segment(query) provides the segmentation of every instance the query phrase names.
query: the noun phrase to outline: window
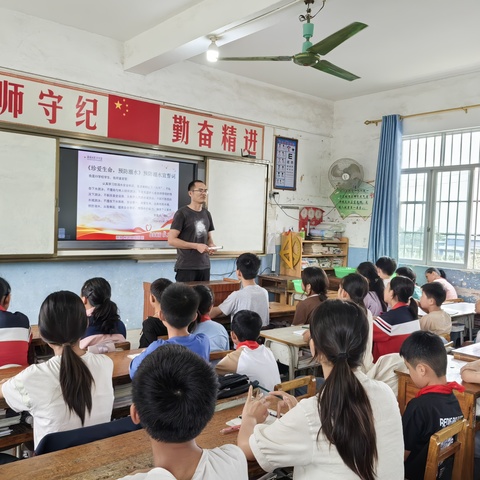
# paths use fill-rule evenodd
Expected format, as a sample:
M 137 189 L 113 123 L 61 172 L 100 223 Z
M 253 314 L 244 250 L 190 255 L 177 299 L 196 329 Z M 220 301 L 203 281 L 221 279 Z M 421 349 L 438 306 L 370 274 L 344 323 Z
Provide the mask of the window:
M 399 256 L 402 262 L 461 268 L 480 269 L 480 189 L 479 185 L 480 165 L 480 129 L 475 129 L 416 136 L 404 137 L 400 194 L 399 231 Z

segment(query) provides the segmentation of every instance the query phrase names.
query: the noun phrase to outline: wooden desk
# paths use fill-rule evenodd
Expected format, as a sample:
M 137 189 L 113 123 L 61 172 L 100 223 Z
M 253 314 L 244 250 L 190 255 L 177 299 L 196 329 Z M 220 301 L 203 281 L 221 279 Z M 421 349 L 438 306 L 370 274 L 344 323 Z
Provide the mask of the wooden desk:
M 480 359 L 480 343 L 475 343 L 470 345 L 466 346 L 453 350 L 453 356 L 455 359 L 464 361 L 468 362 Z
M 447 381 L 455 381 L 461 384 L 465 387 L 465 392 L 461 393 L 454 391 L 459 401 L 464 417 L 468 422 L 464 466 L 462 480 L 473 480 L 474 452 L 476 426 L 476 401 L 480 396 L 480 385 L 462 382 L 460 374 L 460 369 L 466 362 L 455 359 L 450 355 L 448 355 L 447 377 Z M 408 403 L 417 393 L 419 389 L 413 382 L 408 373 L 396 371 L 399 379 L 398 392 L 398 401 L 401 414 L 403 414 Z
M 283 323 L 291 325 L 295 314 L 296 306 L 292 305 L 283 304 L 278 302 L 269 302 L 269 311 L 270 323 L 276 324 Z
M 294 379 L 294 374 L 299 365 L 299 350 L 304 347 L 308 347 L 308 344 L 304 341 L 303 336 L 293 333 L 296 331 L 305 330 L 299 325 L 287 327 L 261 331 L 261 337 L 265 338 L 265 345 L 271 349 L 276 359 L 289 366 L 289 380 Z M 309 365 L 301 365 L 305 367 Z
M 232 292 L 240 289 L 240 281 L 233 279 L 225 279 L 223 280 L 218 280 L 195 282 L 188 282 L 187 285 L 206 285 L 211 289 L 214 295 L 214 306 L 217 306 L 225 300 Z M 154 309 L 150 303 L 150 288 L 151 282 L 143 282 L 144 299 L 143 312 L 143 319 L 154 315 Z
M 463 302 L 458 302 L 460 303 L 442 304 L 441 308 L 445 311 L 451 315 L 452 321 L 459 322 L 464 324 L 468 330 L 469 334 L 469 340 L 473 340 L 473 333 L 475 310 L 475 303 Z
M 66 479 L 79 480 L 117 479 L 140 469 L 153 468 L 153 462 L 149 438 L 144 430 L 136 431 L 84 445 L 0 466 L 0 478 L 10 479 L 17 478 L 35 478 L 35 480 L 61 480 Z M 236 443 L 237 433 L 221 435 L 220 430 L 226 426 L 226 422 L 236 417 L 241 413 L 244 406 L 240 405 L 217 412 L 197 440 L 200 447 L 209 449 L 230 443 Z M 249 467 L 249 474 L 254 475 L 263 472 L 255 462 L 250 462 Z

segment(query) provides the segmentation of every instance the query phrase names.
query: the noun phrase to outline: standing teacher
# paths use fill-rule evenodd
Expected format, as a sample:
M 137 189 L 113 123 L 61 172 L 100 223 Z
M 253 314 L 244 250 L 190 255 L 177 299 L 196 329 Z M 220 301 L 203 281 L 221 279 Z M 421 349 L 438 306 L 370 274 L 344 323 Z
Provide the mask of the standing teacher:
M 190 204 L 179 209 L 174 216 L 168 237 L 168 243 L 177 249 L 178 258 L 175 265 L 176 277 L 176 282 L 206 281 L 210 280 L 210 254 L 214 252 L 209 247 L 215 247 L 211 233 L 214 229 L 212 218 L 205 206 L 208 190 L 205 184 L 199 180 L 194 180 L 188 186 L 188 193 L 191 199 Z

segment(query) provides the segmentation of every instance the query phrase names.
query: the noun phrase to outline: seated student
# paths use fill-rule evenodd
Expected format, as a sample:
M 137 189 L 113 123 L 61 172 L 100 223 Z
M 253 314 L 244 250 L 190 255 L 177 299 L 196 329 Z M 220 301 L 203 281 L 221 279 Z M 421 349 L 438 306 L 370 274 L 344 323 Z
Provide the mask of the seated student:
M 357 272 L 366 278 L 369 284 L 369 290 L 364 299 L 364 303 L 367 309 L 371 312 L 374 317 L 379 315 L 383 312 L 387 312 L 387 306 L 384 300 L 384 294 L 385 286 L 382 280 L 379 276 L 375 265 L 371 262 L 361 262 L 357 268 Z
M 27 365 L 33 362 L 33 357 L 29 358 L 29 353 L 32 335 L 31 337 L 29 320 L 25 315 L 19 312 L 12 313 L 7 311 L 10 304 L 11 296 L 11 288 L 8 282 L 4 279 L 0 277 L 0 366 L 13 365 Z
M 310 319 L 315 308 L 319 306 L 323 301 L 327 300 L 327 291 L 329 283 L 328 278 L 323 269 L 316 267 L 308 267 L 301 271 L 302 287 L 307 297 L 307 298 L 297 304 L 292 325 L 301 325 L 310 323 Z
M 425 272 L 425 277 L 429 283 L 433 282 L 437 282 L 441 284 L 444 288 L 446 292 L 446 300 L 450 300 L 458 298 L 455 288 L 447 281 L 446 276 L 444 270 L 432 267 L 428 267 Z
M 396 261 L 390 257 L 384 256 L 377 259 L 375 264 L 379 277 L 382 279 L 385 286 L 389 283 L 397 267 Z
M 163 292 L 172 282 L 165 278 L 160 278 L 151 283 L 150 290 L 150 303 L 154 309 L 154 316 L 150 316 L 143 321 L 141 334 L 139 344 L 139 348 L 146 348 L 153 342 L 157 340 L 159 336 L 165 336 L 168 334 L 166 328 L 160 318 L 160 299 Z
M 360 368 L 365 374 L 373 365 L 373 357 L 372 353 L 373 339 L 373 317 L 370 311 L 365 306 L 363 301 L 368 291 L 368 282 L 360 273 L 352 273 L 342 278 L 339 285 L 338 296 L 339 299 L 352 301 L 364 309 L 367 316 L 369 328 L 367 344 L 364 357 Z
M 209 365 L 185 347 L 171 344 L 155 350 L 142 363 L 132 383 L 133 403 L 130 410 L 132 420 L 136 423 L 140 423 L 149 435 L 153 454 L 154 468 L 147 472 L 133 474 L 119 479 L 170 479 L 247 480 L 248 476 L 246 459 L 242 451 L 235 445 L 225 445 L 210 450 L 199 447 L 195 440 L 214 415 L 218 382 L 215 374 Z
M 327 300 L 315 310 L 310 326 L 312 338 L 310 344 L 311 353 L 322 365 L 325 381 L 319 393 L 298 403 L 294 397 L 284 392 L 270 392 L 280 398 L 289 410 L 283 417 L 270 424 L 261 423 L 269 416 L 265 399 L 253 398 L 249 395 L 242 413 L 242 422 L 237 441 L 249 460 L 255 459 L 267 473 L 279 467 L 294 466 L 294 478 L 339 480 L 354 479 L 376 479 L 403 480 L 403 443 L 401 421 L 397 401 L 392 391 L 386 384 L 368 378 L 358 370 L 364 356 L 368 335 L 368 323 L 364 309 L 353 303 L 339 300 Z
M 419 480 L 424 478 L 429 441 L 432 434 L 462 418 L 463 416 L 457 399 L 452 390 L 464 391 L 464 387 L 455 382 L 446 382 L 447 355 L 442 341 L 439 336 L 430 332 L 418 331 L 413 333 L 406 339 L 401 348 L 400 353 L 404 360 L 413 382 L 420 390 L 415 398 L 408 403 L 402 418 L 405 447 L 405 477 L 409 480 Z
M 214 303 L 214 298 L 212 290 L 204 285 L 197 285 L 192 286 L 199 296 L 200 300 L 196 322 L 192 324 L 193 328 L 190 332 L 195 334 L 202 333 L 206 335 L 209 338 L 211 351 L 222 351 L 229 350 L 230 348 L 229 336 L 224 326 L 219 323 L 212 320 L 209 315 Z
M 211 318 L 215 318 L 222 315 L 233 315 L 240 310 L 248 309 L 256 312 L 261 316 L 263 326 L 269 325 L 269 306 L 268 291 L 255 283 L 255 279 L 258 273 L 260 266 L 260 259 L 255 255 L 251 253 L 244 253 L 237 258 L 236 263 L 237 268 L 236 273 L 237 277 L 241 280 L 242 290 L 232 292 L 218 307 L 214 307 L 210 314 Z
M 407 277 L 398 276 L 391 279 L 385 290 L 384 300 L 391 309 L 387 312 L 373 319 L 373 352 L 374 362 L 376 362 L 380 356 L 392 353 L 398 353 L 403 342 L 411 333 L 420 329 L 420 325 L 418 319 L 418 306 L 415 300 L 411 299 L 414 289 L 414 283 Z
M 247 375 L 251 381 L 258 381 L 261 386 L 270 391 L 276 384 L 280 383 L 280 377 L 277 363 L 271 350 L 257 342 L 262 325 L 260 317 L 256 312 L 245 310 L 241 310 L 233 316 L 231 327 L 231 337 L 236 349 L 225 357 L 216 365 L 215 370 L 219 375 L 223 375 L 227 373 L 235 373 Z
M 414 283 L 414 293 L 412 296 L 415 300 L 420 301 L 421 295 L 422 295 L 422 291 L 421 287 L 416 284 L 416 280 L 417 278 L 415 272 L 409 267 L 399 267 L 395 272 L 397 275 L 404 276 L 411 279 Z
M 207 336 L 201 333 L 197 334 L 189 334 L 188 327 L 196 317 L 199 303 L 199 299 L 198 295 L 192 287 L 181 283 L 174 283 L 165 289 L 160 299 L 161 310 L 160 311 L 160 317 L 167 329 L 169 340 L 156 340 L 149 345 L 146 350 L 132 360 L 129 370 L 130 376 L 133 380 L 136 371 L 141 363 L 147 356 L 158 348 L 168 344 L 178 344 L 183 345 L 202 357 L 208 362 L 210 353 L 210 344 Z
M 87 318 L 84 305 L 77 295 L 68 291 L 61 291 L 50 294 L 44 301 L 40 309 L 38 325 L 41 337 L 53 350 L 55 356 L 43 363 L 31 365 L 2 385 L 2 395 L 10 408 L 17 412 L 28 411 L 33 417 L 34 443 L 36 447 L 45 434 L 74 429 L 110 421 L 114 398 L 112 382 L 113 362 L 107 355 L 96 355 L 80 349 L 79 344 L 80 338 L 87 326 Z
M 81 290 L 81 297 L 86 309 L 89 322 L 86 330 L 82 337 L 80 344 L 80 349 L 86 349 L 90 346 L 102 344 L 109 342 L 118 343 L 126 340 L 126 328 L 120 318 L 116 304 L 111 299 L 111 287 L 108 281 L 100 277 L 96 277 L 86 281 Z
M 427 314 L 419 319 L 421 330 L 428 331 L 438 335 L 446 335 L 450 334 L 452 326 L 452 321 L 450 315 L 441 309 L 441 305 L 445 300 L 446 296 L 446 292 L 442 285 L 437 282 L 429 283 L 422 286 L 422 295 L 420 301 L 420 306 Z

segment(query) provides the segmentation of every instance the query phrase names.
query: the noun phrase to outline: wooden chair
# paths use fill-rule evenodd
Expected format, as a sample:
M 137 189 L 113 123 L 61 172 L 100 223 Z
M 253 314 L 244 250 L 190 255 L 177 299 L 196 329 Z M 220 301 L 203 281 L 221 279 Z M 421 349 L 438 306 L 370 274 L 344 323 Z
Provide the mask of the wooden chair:
M 131 345 L 129 341 L 125 341 L 123 342 L 119 342 L 115 343 L 115 349 L 118 350 L 129 350 L 131 349 Z
M 451 340 L 450 334 L 449 333 L 445 333 L 444 334 L 440 334 L 438 335 L 442 337 L 448 342 L 452 341 Z
M 218 351 L 210 352 L 210 362 L 223 359 L 226 356 L 230 353 L 234 351 L 232 350 L 226 350 L 224 351 Z
M 302 377 L 292 380 L 283 382 L 278 384 L 274 386 L 274 391 L 282 391 L 289 392 L 297 388 L 305 386 L 307 387 L 307 393 L 296 398 L 298 399 L 307 398 L 316 395 L 316 378 L 312 375 Z
M 431 436 L 428 451 L 426 467 L 424 476 L 424 480 L 434 480 L 437 478 L 438 464 L 455 454 L 453 466 L 452 480 L 461 480 L 466 437 L 467 420 L 463 419 L 456 422 L 442 429 Z M 457 436 L 453 443 L 445 448 L 441 448 L 441 444 L 448 439 L 455 435 Z

